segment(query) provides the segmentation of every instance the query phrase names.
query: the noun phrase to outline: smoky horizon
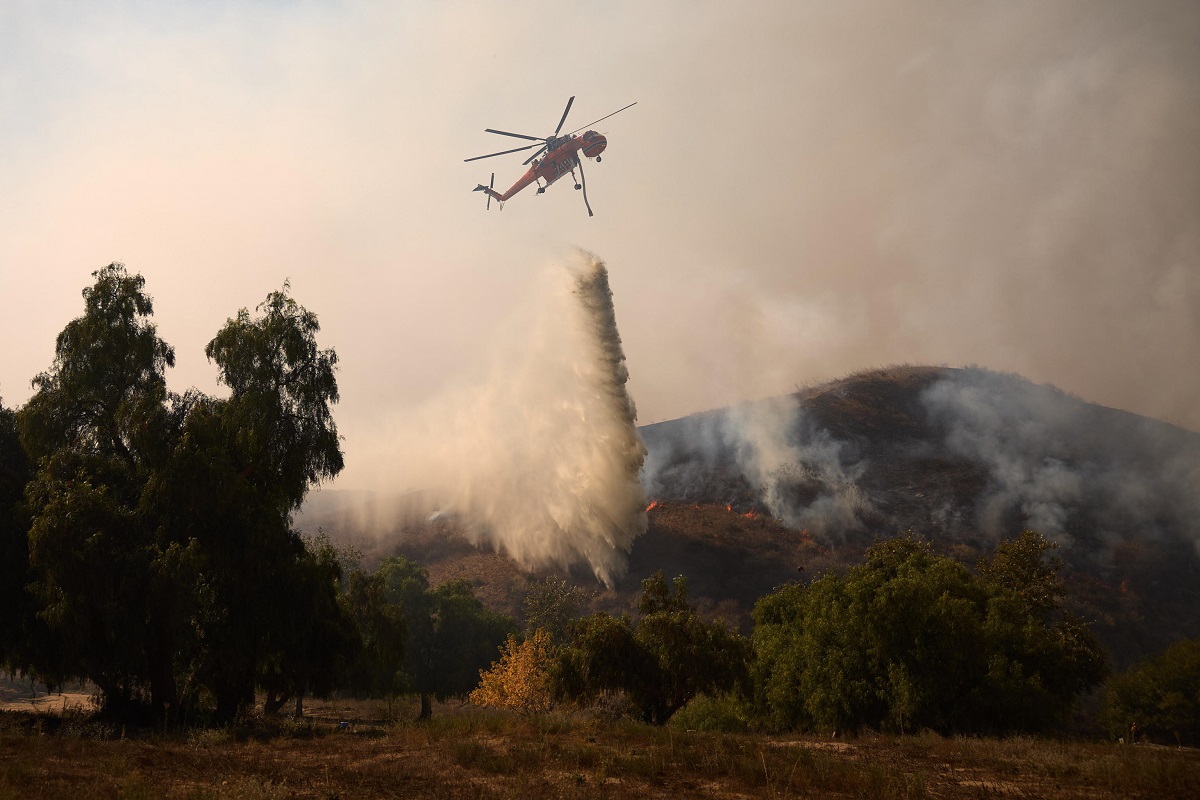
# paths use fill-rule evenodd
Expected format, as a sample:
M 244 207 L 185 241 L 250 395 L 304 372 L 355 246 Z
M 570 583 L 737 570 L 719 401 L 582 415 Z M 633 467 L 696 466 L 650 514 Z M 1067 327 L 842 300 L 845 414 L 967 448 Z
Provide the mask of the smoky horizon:
M 487 344 L 537 289 L 543 270 L 577 245 L 605 259 L 620 321 L 630 392 L 645 424 L 764 398 L 886 364 L 975 365 L 1049 384 L 1087 400 L 1200 431 L 1200 150 L 1200 10 L 1193 2 L 1069 2 L 845 3 L 660 4 L 651 12 L 634 3 L 556 7 L 549 22 L 579 35 L 543 37 L 527 21 L 545 12 L 532 3 L 492 10 L 461 2 L 388 8 L 374 3 L 225 5 L 215 14 L 197 4 L 99 3 L 68 15 L 26 4 L 0 14 L 0 185 L 0 341 L 0 396 L 10 408 L 30 398 L 30 380 L 51 365 L 55 335 L 81 311 L 80 294 L 93 271 L 114 260 L 145 276 L 160 334 L 177 352 L 170 388 L 221 392 L 203 347 L 226 320 L 290 280 L 294 297 L 320 317 L 320 343 L 338 352 L 341 403 L 334 409 L 350 466 L 336 487 L 356 488 L 355 467 L 391 419 L 423 408 L 479 369 Z M 495 170 L 497 187 L 520 176 L 522 153 L 466 164 L 488 138 L 485 127 L 545 134 L 574 95 L 567 129 L 636 100 L 638 105 L 595 126 L 608 142 L 603 164 L 588 163 L 589 218 L 579 193 L 561 180 L 538 197 L 528 190 L 489 212 L 473 187 Z

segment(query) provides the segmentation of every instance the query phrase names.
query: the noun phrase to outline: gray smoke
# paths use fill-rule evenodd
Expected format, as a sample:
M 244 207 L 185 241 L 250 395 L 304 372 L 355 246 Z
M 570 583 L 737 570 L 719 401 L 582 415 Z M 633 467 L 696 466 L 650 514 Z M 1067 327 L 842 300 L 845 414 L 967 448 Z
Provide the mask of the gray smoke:
M 370 447 L 375 452 L 363 458 L 378 477 L 376 490 L 419 492 L 423 512 L 452 518 L 473 543 L 492 546 L 529 568 L 589 565 L 598 579 L 610 585 L 623 574 L 632 541 L 646 529 L 645 498 L 637 477 L 646 453 L 635 431 L 636 409 L 625 387 L 628 376 L 605 266 L 596 256 L 581 252 L 549 272 L 527 308 L 518 309 L 506 328 L 495 335 L 484 373 L 409 413 Z M 378 532 L 396 527 L 371 509 Z
M 808 423 L 795 396 L 786 396 L 737 405 L 731 408 L 642 428 L 648 451 L 642 481 L 648 496 L 695 502 L 739 504 L 739 508 L 761 504 L 768 513 L 794 527 L 806 528 L 831 537 L 859 529 L 871 506 L 856 481 L 866 467 L 847 443 L 836 439 L 826 431 Z
M 1190 541 L 1200 549 L 1200 435 L 1159 421 L 1082 401 L 1051 386 L 1035 384 L 1021 377 L 978 369 L 928 370 L 930 383 L 914 386 L 910 406 L 903 383 L 923 371 L 892 370 L 855 376 L 813 392 L 750 403 L 642 428 L 649 452 L 642 480 L 649 496 L 657 499 L 758 507 L 793 527 L 808 528 L 832 541 L 863 541 L 862 536 L 913 528 L 928 535 L 1003 538 L 1030 527 L 1083 554 L 1103 555 L 1118 541 Z M 832 429 L 822 427 L 804 405 L 825 396 L 823 416 Z M 872 433 L 864 433 L 860 423 L 876 420 Z M 885 382 L 889 389 L 866 387 L 870 380 Z
M 950 452 L 985 466 L 989 482 L 976 507 L 976 526 L 985 534 L 1001 536 L 1013 515 L 1063 544 L 1111 542 L 1130 536 L 1154 540 L 1170 535 L 1185 536 L 1200 545 L 1200 436 L 1174 426 L 1104 407 L 1087 404 L 1052 387 L 985 370 L 963 370 L 927 388 L 921 398 L 932 420 L 944 433 L 944 444 Z
M 1200 149 L 1200 6 L 1193 0 L 1006 0 L 999 2 L 820 0 L 810 2 L 708 3 L 709 21 L 735 49 L 692 65 L 678 116 L 703 115 L 706 131 L 739 141 L 750 118 L 775 159 L 768 175 L 747 185 L 747 168 L 713 170 L 700 197 L 737 197 L 734 203 L 670 202 L 673 183 L 647 189 L 662 193 L 651 230 L 692 247 L 695 257 L 669 274 L 687 300 L 662 313 L 693 315 L 658 335 L 673 338 L 671 351 L 638 347 L 637 374 L 670 375 L 672 363 L 693 363 L 737 377 L 740 394 L 704 376 L 634 387 L 644 410 L 656 418 L 783 392 L 797 380 L 834 378 L 874 363 L 979 363 L 1056 384 L 1096 401 L 1200 431 Z M 707 146 L 691 140 L 667 170 L 687 175 Z M 702 27 L 679 33 L 702 50 Z M 664 155 L 647 147 L 647 175 Z M 717 209 L 702 227 L 695 218 L 708 204 Z

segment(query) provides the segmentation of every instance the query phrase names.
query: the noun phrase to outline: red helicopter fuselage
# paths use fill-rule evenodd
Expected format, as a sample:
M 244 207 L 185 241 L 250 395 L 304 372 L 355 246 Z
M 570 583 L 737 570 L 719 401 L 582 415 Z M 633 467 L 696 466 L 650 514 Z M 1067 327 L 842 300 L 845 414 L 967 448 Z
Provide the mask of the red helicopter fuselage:
M 466 159 L 466 163 L 538 148 L 524 163 L 530 167 L 506 192 L 501 193 L 494 190 L 494 171 L 488 185 L 478 184 L 473 191 L 483 191 L 488 196 L 487 205 L 488 209 L 493 198 L 501 204 L 530 185 L 536 184 L 538 194 L 565 175 L 571 174 L 575 190 L 582 190 L 582 199 L 590 217 L 593 213 L 588 198 L 582 158 L 589 158 L 599 162 L 608 142 L 603 134 L 590 129 L 578 136 L 577 132 L 611 117 L 633 106 L 635 102 L 561 136 L 560 134 L 575 98 L 571 96 L 568 101 L 554 133 L 546 137 L 542 137 L 489 128 L 484 132 L 534 142 L 510 149 Z
M 580 135 L 567 136 L 555 141 L 543 158 L 534 160 L 527 171 L 504 194 L 487 187 L 478 187 L 492 198 L 504 202 L 531 184 L 537 183 L 539 193 L 565 175 L 572 174 L 579 165 L 580 154 L 587 158 L 598 159 L 607 146 L 607 141 L 603 134 L 590 130 Z

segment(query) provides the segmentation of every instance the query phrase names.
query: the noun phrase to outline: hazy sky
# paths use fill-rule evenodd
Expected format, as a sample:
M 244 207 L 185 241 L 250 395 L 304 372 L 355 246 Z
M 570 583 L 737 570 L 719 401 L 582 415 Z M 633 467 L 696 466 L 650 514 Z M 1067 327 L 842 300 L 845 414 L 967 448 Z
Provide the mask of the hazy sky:
M 978 364 L 1048 382 L 1088 399 L 1200 428 L 1200 3 L 1181 2 L 612 2 L 46 2 L 0 1 L 0 396 L 9 407 L 28 400 L 30 378 L 51 363 L 56 332 L 83 309 L 80 294 L 95 269 L 115 260 L 146 276 L 162 336 L 177 349 L 170 387 L 219 391 L 202 348 L 226 319 L 290 279 L 294 296 L 321 318 L 321 342 L 341 356 L 339 421 L 349 463 L 381 422 L 430 401 L 476 363 L 493 333 L 535 290 L 547 265 L 578 245 L 606 260 L 641 422 L 657 421 L 889 363 Z M 603 164 L 586 163 L 593 219 L 565 180 L 538 197 L 526 192 L 488 213 L 473 186 L 494 171 L 500 189 L 520 176 L 520 154 L 467 164 L 462 159 L 521 144 L 482 132 L 487 127 L 547 136 L 573 94 L 569 130 L 637 100 L 638 105 L 597 126 L 610 137 Z

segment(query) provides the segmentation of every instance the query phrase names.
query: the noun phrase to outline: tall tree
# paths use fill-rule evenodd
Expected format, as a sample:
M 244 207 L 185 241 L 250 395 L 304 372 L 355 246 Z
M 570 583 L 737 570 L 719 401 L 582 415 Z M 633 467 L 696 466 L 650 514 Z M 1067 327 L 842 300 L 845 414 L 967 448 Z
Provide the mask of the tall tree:
M 290 298 L 286 283 L 283 289 L 269 294 L 254 317 L 245 308 L 227 322 L 205 349 L 218 366 L 220 381 L 231 389 L 228 400 L 199 399 L 187 412 L 181 445 L 164 486 L 177 538 L 195 542 L 201 607 L 198 617 L 203 647 L 199 655 L 200 673 L 217 699 L 217 719 L 228 720 L 251 700 L 260 677 L 276 692 L 302 693 L 327 686 L 332 664 L 323 661 L 348 644 L 349 624 L 336 600 L 336 582 L 340 573 L 335 560 L 310 553 L 291 525 L 291 513 L 299 507 L 309 489 L 341 471 L 343 458 L 331 407 L 339 398 L 335 375 L 337 354 L 317 347 L 318 318 Z
M 454 697 L 466 697 L 478 684 L 481 670 L 488 668 L 496 658 L 500 647 L 516 628 L 512 618 L 487 610 L 475 596 L 469 582 L 462 580 L 447 582 L 431 590 L 426 569 L 404 557 L 390 557 L 381 562 L 378 573 L 382 577 L 388 600 L 402 607 L 407 634 L 403 666 L 411 689 L 421 700 L 420 719 L 428 719 L 432 713 L 432 699 L 444 700 Z
M 32 579 L 30 570 L 28 546 L 28 517 L 24 505 L 24 490 L 32 476 L 33 468 L 19 440 L 16 413 L 0 402 L 0 609 L 0 668 L 37 672 L 50 681 L 54 679 L 44 622 L 36 617 L 37 606 L 27 588 Z
M 350 664 L 346 681 L 351 689 L 360 695 L 385 697 L 389 703 L 389 713 L 396 698 L 404 692 L 405 682 L 402 670 L 407 632 L 403 606 L 390 597 L 383 573 L 377 572 L 369 573 L 356 568 L 349 576 L 345 593 L 345 602 L 358 633 L 358 650 Z
M 165 369 L 174 366 L 174 350 L 157 336 L 157 328 L 149 319 L 153 314 L 153 301 L 144 290 L 144 277 L 129 274 L 121 263 L 114 263 L 94 273 L 95 283 L 83 291 L 85 313 L 70 322 L 57 337 L 52 368 L 34 377 L 32 384 L 37 391 L 20 413 L 21 441 L 35 462 L 63 449 L 104 458 L 117 458 L 133 473 L 142 473 L 167 455 Z
M 219 367 L 219 380 L 230 388 L 231 395 L 222 412 L 227 433 L 233 440 L 232 452 L 242 474 L 284 512 L 298 509 L 309 489 L 341 472 L 344 463 L 331 406 L 340 400 L 335 375 L 337 360 L 335 351 L 318 349 L 315 337 L 319 329 L 318 318 L 291 299 L 286 282 L 282 290 L 270 293 L 258 309 L 260 315 L 254 318 L 243 307 L 206 346 L 206 354 Z
M 129 707 L 149 684 L 152 703 L 161 707 L 174 699 L 173 681 L 157 679 L 170 673 L 169 654 L 155 644 L 155 634 L 170 626 L 151 577 L 158 554 L 151 516 L 142 505 L 142 494 L 150 475 L 168 457 L 171 435 L 164 370 L 174 364 L 174 354 L 149 320 L 154 308 L 140 275 L 130 275 L 116 262 L 94 273 L 95 283 L 84 291 L 85 311 L 58 335 L 52 367 L 34 379 L 35 394 L 17 416 L 21 443 L 39 467 L 27 493 L 31 517 L 30 554 L 49 625 L 65 644 L 66 669 L 95 680 L 112 711 Z
M 338 400 L 334 352 L 316 347 L 317 318 L 282 291 L 270 293 L 255 317 L 243 309 L 223 327 L 206 349 L 232 393 L 226 400 L 191 392 L 179 397 L 166 392 L 165 369 L 174 363 L 174 351 L 158 338 L 143 278 L 114 263 L 95 273 L 95 284 L 84 291 L 85 312 L 59 334 L 52 368 L 34 378 L 36 393 L 16 418 L 21 445 L 38 466 L 25 492 L 29 521 L 29 562 L 49 629 L 64 643 L 61 671 L 87 676 L 99 685 L 108 710 L 128 715 L 148 705 L 164 720 L 206 693 L 216 697 L 218 719 L 228 719 L 253 698 L 256 681 L 278 694 L 327 690 L 352 631 L 337 597 L 338 563 L 320 547 L 309 549 L 291 526 L 291 516 L 310 487 L 336 474 L 344 463 L 329 405 Z

